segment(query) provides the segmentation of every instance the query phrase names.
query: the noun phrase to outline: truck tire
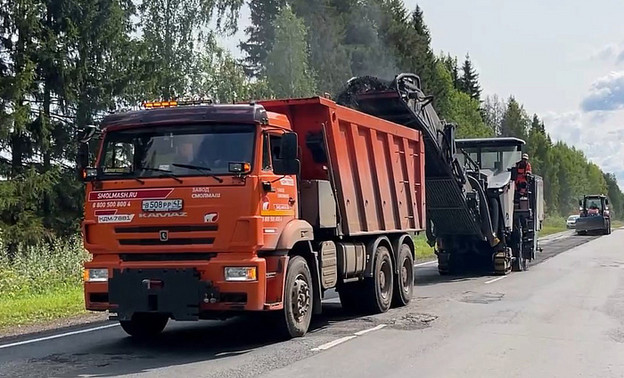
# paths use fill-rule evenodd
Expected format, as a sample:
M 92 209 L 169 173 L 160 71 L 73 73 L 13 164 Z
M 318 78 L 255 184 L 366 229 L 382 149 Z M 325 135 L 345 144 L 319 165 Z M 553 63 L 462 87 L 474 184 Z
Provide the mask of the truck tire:
M 162 332 L 169 320 L 168 316 L 164 314 L 152 313 L 135 313 L 130 321 L 120 321 L 120 325 L 125 332 L 131 336 L 137 338 L 147 338 L 156 336 Z
M 397 265 L 398 273 L 394 277 L 394 286 L 393 305 L 396 307 L 406 306 L 412 298 L 414 285 L 414 257 L 411 248 L 406 244 L 402 244 L 398 254 Z
M 300 256 L 294 256 L 289 260 L 286 277 L 284 291 L 284 309 L 278 313 L 278 324 L 280 333 L 287 338 L 301 337 L 307 333 L 311 321 L 313 306 L 313 285 L 312 276 L 306 260 Z
M 609 235 L 611 232 L 611 226 L 610 221 L 607 221 L 606 227 L 603 231 L 604 236 L 605 235 Z
M 364 280 L 364 289 L 363 294 L 365 306 L 370 313 L 381 313 L 385 312 L 390 308 L 392 301 L 394 285 L 393 280 L 394 276 L 393 271 L 392 259 L 388 249 L 381 245 L 377 247 L 374 256 L 374 260 L 373 277 Z

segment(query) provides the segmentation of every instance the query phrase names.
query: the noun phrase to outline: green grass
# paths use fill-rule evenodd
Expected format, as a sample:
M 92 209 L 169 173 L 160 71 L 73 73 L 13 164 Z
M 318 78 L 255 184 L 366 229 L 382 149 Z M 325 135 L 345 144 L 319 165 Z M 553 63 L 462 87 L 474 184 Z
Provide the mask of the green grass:
M 427 243 L 426 235 L 422 234 L 421 235 L 415 236 L 413 240 L 414 240 L 416 260 L 425 260 L 434 258 L 435 256 L 433 247 L 430 247 Z
M 83 291 L 81 287 L 73 287 L 59 291 L 16 298 L 0 299 L 0 329 L 16 326 L 21 326 L 59 319 L 81 314 L 86 314 L 84 307 Z
M 0 328 L 21 325 L 32 324 L 85 313 L 82 289 L 82 265 L 89 255 L 83 248 L 80 237 L 65 241 L 56 241 L 39 245 L 19 248 L 15 257 L 10 259 L 2 252 L 0 252 Z M 4 251 L 4 246 L 0 240 L 0 251 Z
M 566 218 L 562 217 L 552 216 L 547 216 L 544 220 L 542 226 L 542 230 L 539 232 L 539 236 L 544 236 L 556 233 L 565 231 L 567 230 L 566 225 Z

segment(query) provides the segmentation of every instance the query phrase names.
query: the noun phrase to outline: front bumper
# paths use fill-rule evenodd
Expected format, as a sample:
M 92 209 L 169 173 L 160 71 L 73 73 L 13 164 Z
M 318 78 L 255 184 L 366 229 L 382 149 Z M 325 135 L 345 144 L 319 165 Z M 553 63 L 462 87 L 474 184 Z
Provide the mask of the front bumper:
M 587 217 L 582 217 L 577 220 L 575 225 L 575 229 L 582 231 L 587 231 L 600 230 L 606 228 L 606 219 L 602 216 L 589 216 Z
M 245 259 L 228 256 L 229 258 L 217 258 L 207 261 L 119 263 L 109 267 L 109 282 L 85 282 L 85 301 L 87 310 L 115 312 L 120 320 L 127 320 L 136 312 L 152 312 L 167 313 L 175 320 L 197 320 L 204 313 L 226 311 L 257 311 L 266 309 L 267 285 L 275 286 L 278 277 L 272 273 L 267 279 L 267 261 L 263 258 L 250 258 L 248 254 Z M 257 279 L 253 281 L 237 282 L 225 281 L 224 271 L 226 266 L 255 266 L 257 270 Z M 85 267 L 103 267 L 94 260 Z

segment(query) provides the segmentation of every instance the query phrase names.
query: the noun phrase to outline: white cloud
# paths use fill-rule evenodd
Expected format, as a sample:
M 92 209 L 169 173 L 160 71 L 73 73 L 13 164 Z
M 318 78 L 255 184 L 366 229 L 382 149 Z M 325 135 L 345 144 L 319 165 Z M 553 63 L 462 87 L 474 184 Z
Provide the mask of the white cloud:
M 547 129 L 554 141 L 562 141 L 583 151 L 590 160 L 599 166 L 603 171 L 616 174 L 620 187 L 624 188 L 624 144 L 624 111 L 585 113 L 579 112 L 557 113 L 552 112 L 542 115 Z
M 624 71 L 613 72 L 606 76 L 600 78 L 593 82 L 588 94 L 583 100 L 581 104 L 582 109 L 587 112 L 598 111 L 610 111 L 624 108 Z
M 624 63 L 624 42 L 619 43 L 610 43 L 604 46 L 599 50 L 594 53 L 591 58 L 594 59 L 618 63 L 616 64 Z

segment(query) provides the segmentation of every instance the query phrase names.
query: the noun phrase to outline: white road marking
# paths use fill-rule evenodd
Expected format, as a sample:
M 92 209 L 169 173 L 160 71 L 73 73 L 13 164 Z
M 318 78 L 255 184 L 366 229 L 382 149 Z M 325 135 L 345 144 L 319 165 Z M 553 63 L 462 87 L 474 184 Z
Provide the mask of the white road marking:
M 436 261 L 438 260 L 434 260 L 432 261 L 416 264 L 415 263 L 414 267 L 418 267 L 422 266 L 431 265 L 438 262 Z
M 13 343 L 2 345 L 0 345 L 0 349 L 8 348 L 22 345 L 44 341 L 69 336 L 96 331 L 100 330 L 115 327 L 120 325 L 117 323 L 82 330 L 69 332 L 61 334 L 44 337 L 28 340 Z
M 509 277 L 507 276 L 503 276 L 496 278 L 485 282 L 485 284 L 489 284 L 503 279 Z
M 311 349 L 313 351 L 317 351 L 326 350 L 342 343 L 350 340 L 357 337 L 358 336 L 346 336 L 328 343 L 324 344 L 321 345 L 315 348 Z
M 369 332 L 375 331 L 383 328 L 387 325 L 384 324 L 383 324 L 378 325 L 378 326 L 360 331 L 354 333 L 355 335 L 360 336 Z

